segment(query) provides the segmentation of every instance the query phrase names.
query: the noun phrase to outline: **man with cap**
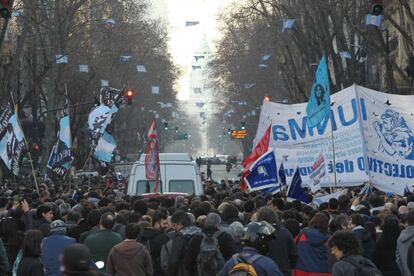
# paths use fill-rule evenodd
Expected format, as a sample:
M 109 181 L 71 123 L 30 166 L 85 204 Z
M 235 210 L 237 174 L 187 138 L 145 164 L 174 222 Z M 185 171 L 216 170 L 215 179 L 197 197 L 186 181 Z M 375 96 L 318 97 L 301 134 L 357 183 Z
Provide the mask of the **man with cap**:
M 186 268 L 192 275 L 197 275 L 197 266 L 196 259 L 200 252 L 200 248 L 202 241 L 205 236 L 212 237 L 216 237 L 219 247 L 219 249 L 223 257 L 226 261 L 231 258 L 233 254 L 237 253 L 237 246 L 234 240 L 230 234 L 224 231 L 220 231 L 219 228 L 221 224 L 221 220 L 220 216 L 216 213 L 209 213 L 206 218 L 204 224 L 204 228 L 201 234 L 194 235 L 189 242 L 186 252 L 184 260 Z
M 64 250 L 70 245 L 76 243 L 75 239 L 69 237 L 65 235 L 66 231 L 66 227 L 65 223 L 61 220 L 56 220 L 51 222 L 50 229 L 50 235 L 44 238 L 42 244 L 42 252 L 41 261 L 44 266 L 45 270 L 45 276 L 49 275 L 58 276 L 63 274 L 60 270 L 60 258 Z

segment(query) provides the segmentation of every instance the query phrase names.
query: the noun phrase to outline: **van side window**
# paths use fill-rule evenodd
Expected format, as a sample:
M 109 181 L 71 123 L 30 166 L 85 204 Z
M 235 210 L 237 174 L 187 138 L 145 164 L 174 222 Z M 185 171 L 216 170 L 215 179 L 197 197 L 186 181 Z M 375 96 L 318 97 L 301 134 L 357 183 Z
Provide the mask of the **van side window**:
M 136 194 L 151 193 L 152 193 L 155 185 L 155 180 L 139 180 L 138 182 L 137 180 Z
M 169 183 L 169 192 L 180 192 L 184 193 L 193 194 L 195 193 L 193 180 L 170 180 Z

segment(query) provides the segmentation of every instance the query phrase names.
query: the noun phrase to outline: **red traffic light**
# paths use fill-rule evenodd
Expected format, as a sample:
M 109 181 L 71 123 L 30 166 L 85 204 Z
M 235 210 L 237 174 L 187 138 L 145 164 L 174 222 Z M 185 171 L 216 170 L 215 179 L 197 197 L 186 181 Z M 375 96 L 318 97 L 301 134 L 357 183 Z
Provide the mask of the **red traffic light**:
M 41 148 L 39 144 L 35 143 L 32 145 L 33 151 L 33 152 L 38 153 L 41 151 Z
M 0 3 L 0 17 L 4 18 L 6 19 L 11 17 L 12 7 L 12 0 L 1 0 Z
M 270 97 L 266 95 L 264 98 L 264 102 L 265 101 L 269 102 L 270 101 Z
M 133 104 L 132 103 L 132 99 L 134 96 L 135 92 L 131 89 L 127 88 L 129 89 L 124 90 L 124 95 L 127 99 L 128 106 L 129 105 Z

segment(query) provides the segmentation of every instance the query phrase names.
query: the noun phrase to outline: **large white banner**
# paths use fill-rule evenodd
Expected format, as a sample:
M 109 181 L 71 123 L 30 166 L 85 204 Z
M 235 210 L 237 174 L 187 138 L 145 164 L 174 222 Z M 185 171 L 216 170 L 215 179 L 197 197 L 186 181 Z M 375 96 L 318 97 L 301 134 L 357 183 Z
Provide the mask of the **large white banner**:
M 283 158 L 287 177 L 292 177 L 295 169 L 299 166 L 304 185 L 309 184 L 309 177 L 314 160 L 323 152 L 327 163 L 327 176 L 321 180 L 321 186 L 329 186 L 334 184 L 334 169 L 336 169 L 337 186 L 354 186 L 370 180 L 376 187 L 384 191 L 403 194 L 406 186 L 410 188 L 414 183 L 414 136 L 411 130 L 414 126 L 414 117 L 410 110 L 414 111 L 414 96 L 389 95 L 354 85 L 330 96 L 332 104 L 330 116 L 314 128 L 307 128 L 306 103 L 289 105 L 264 101 L 262 108 L 255 141 L 259 141 L 269 124 L 273 123 L 269 147 L 274 147 L 279 163 Z M 334 142 L 335 164 L 334 168 L 332 140 Z

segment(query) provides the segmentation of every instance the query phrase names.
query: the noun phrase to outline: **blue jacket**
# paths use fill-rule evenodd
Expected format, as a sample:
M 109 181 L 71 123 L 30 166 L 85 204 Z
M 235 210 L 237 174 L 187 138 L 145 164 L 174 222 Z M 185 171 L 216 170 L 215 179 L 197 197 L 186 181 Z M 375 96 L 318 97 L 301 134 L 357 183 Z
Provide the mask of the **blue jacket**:
M 264 276 L 283 276 L 275 262 L 271 259 L 265 256 L 262 256 L 253 262 L 253 266 L 257 273 L 257 275 Z M 260 255 L 256 249 L 249 247 L 244 247 L 241 253 L 237 254 L 233 256 L 237 256 L 241 255 L 244 259 L 248 259 L 255 255 Z M 236 264 L 236 263 L 233 257 L 226 262 L 224 266 L 219 273 L 218 276 L 227 276 L 229 272 Z
M 76 240 L 72 238 L 66 236 L 62 233 L 55 232 L 51 232 L 51 234 L 43 239 L 41 261 L 44 266 L 45 270 L 45 275 L 56 276 L 63 275 L 60 269 L 60 256 L 62 255 L 65 248 L 74 243 L 76 243 Z
M 297 250 L 299 257 L 298 261 L 295 268 L 293 275 L 299 276 L 302 275 L 315 275 L 322 276 L 329 275 L 328 258 L 328 252 L 326 243 L 329 239 L 329 235 L 324 235 L 318 230 L 314 228 L 306 228 L 296 237 Z

